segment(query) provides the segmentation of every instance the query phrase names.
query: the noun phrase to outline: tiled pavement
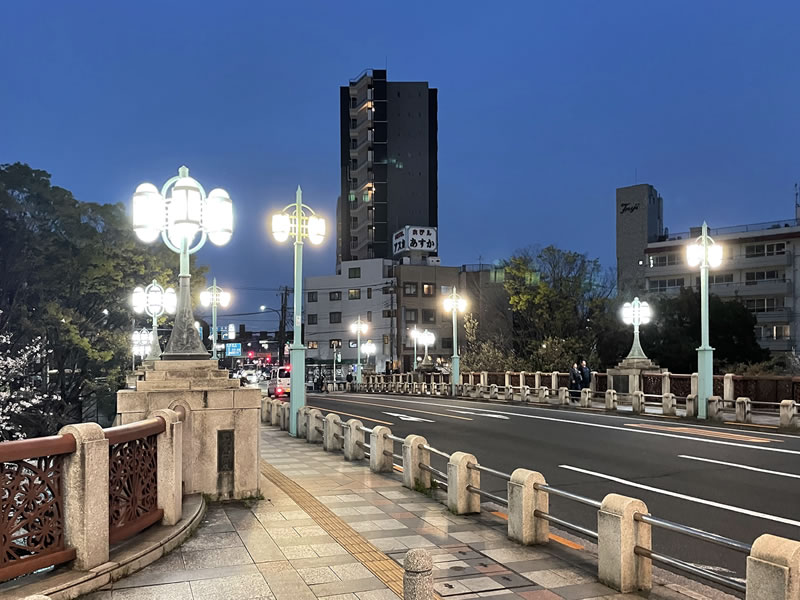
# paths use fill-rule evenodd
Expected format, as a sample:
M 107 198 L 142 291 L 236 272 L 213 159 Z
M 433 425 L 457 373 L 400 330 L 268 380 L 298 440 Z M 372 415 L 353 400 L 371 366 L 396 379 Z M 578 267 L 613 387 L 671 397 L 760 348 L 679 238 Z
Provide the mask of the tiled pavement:
M 139 572 L 85 598 L 89 600 L 210 599 L 345 600 L 396 600 L 401 596 L 402 562 L 407 549 L 425 547 L 433 556 L 436 593 L 442 598 L 457 600 L 488 597 L 506 600 L 581 600 L 591 598 L 637 598 L 641 596 L 619 594 L 596 581 L 596 567 L 588 553 L 575 551 L 554 542 L 544 547 L 522 547 L 506 539 L 504 521 L 492 515 L 461 517 L 452 515 L 440 502 L 402 487 L 399 477 L 371 474 L 366 462 L 352 463 L 344 461 L 340 453 L 330 454 L 273 428 L 262 428 L 262 502 L 211 505 L 202 526 L 182 547 Z M 675 598 L 680 596 L 665 589 L 649 597 Z

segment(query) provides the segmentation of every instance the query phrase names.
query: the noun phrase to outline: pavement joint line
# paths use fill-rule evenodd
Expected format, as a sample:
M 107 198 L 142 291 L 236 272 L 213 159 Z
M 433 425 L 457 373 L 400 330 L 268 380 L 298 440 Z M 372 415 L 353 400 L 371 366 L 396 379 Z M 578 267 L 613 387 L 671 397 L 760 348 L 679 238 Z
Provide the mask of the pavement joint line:
M 364 538 L 325 506 L 303 487 L 265 460 L 261 459 L 260 473 L 286 493 L 303 510 L 310 515 L 319 515 L 313 520 L 349 553 L 398 596 L 403 598 L 403 583 L 404 569 L 397 563 Z M 434 594 L 434 600 L 442 600 L 438 594 Z

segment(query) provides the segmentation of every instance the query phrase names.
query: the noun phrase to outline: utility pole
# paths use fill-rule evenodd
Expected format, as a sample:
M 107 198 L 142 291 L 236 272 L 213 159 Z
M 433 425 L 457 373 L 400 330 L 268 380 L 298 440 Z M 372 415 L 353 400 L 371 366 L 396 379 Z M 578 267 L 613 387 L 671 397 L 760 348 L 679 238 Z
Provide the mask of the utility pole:
M 284 285 L 281 295 L 281 303 L 280 318 L 278 338 L 279 348 L 279 366 L 284 366 L 284 349 L 286 341 L 286 323 L 289 289 Z

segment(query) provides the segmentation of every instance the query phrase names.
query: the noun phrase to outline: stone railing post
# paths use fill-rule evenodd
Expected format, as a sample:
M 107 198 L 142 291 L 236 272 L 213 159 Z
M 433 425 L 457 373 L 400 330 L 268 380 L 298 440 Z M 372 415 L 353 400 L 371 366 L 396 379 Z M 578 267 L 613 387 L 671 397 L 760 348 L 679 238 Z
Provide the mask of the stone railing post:
M 267 395 L 261 398 L 261 423 L 270 423 L 270 399 Z
M 636 414 L 645 414 L 645 397 L 643 392 L 638 390 L 633 392 L 632 397 L 632 412 Z
M 508 538 L 523 544 L 541 544 L 548 543 L 549 537 L 549 523 L 544 519 L 535 516 L 534 511 L 538 510 L 548 514 L 549 502 L 549 497 L 547 493 L 535 489 L 535 484 L 547 485 L 545 479 L 541 473 L 519 468 L 511 474 L 511 479 L 507 484 L 508 510 Z
M 277 399 L 273 399 L 270 403 L 270 424 L 277 427 L 280 423 L 280 412 L 279 412 L 281 401 Z
M 521 402 L 530 402 L 531 396 L 531 389 L 529 386 L 525 385 L 521 387 L 521 392 L 520 396 Z
M 559 383 L 558 372 L 554 370 L 551 374 L 551 383 L 550 388 L 556 391 L 559 387 Z
M 618 405 L 618 400 L 616 391 L 612 389 L 607 389 L 605 393 L 605 410 L 609 411 L 616 410 Z
M 541 386 L 537 388 L 537 402 L 544 403 L 548 402 L 549 395 L 549 391 L 547 387 Z
M 434 581 L 432 572 L 433 562 L 429 552 L 421 548 L 409 550 L 406 554 L 404 560 L 403 593 L 403 600 L 429 600 L 434 597 Z
M 800 598 L 800 542 L 767 534 L 763 534 L 754 541 L 750 554 L 747 559 L 746 574 L 746 600 L 787 600 Z
M 342 422 L 338 414 L 330 413 L 325 416 L 323 423 L 323 449 L 328 452 L 342 449 L 342 439 L 335 436 L 334 434 L 340 434 Z
M 480 382 L 482 386 L 488 386 L 488 372 L 483 370 L 480 374 Z
M 696 418 L 698 414 L 698 400 L 697 395 L 692 394 L 686 397 L 686 418 Z
M 431 485 L 431 473 L 420 468 L 420 463 L 430 466 L 430 452 L 423 447 L 427 445 L 427 440 L 421 436 L 411 434 L 405 438 L 402 448 L 403 464 L 403 486 L 412 489 L 416 489 L 421 488 L 425 490 L 430 489 Z
M 451 455 L 447 467 L 448 484 L 447 495 L 447 505 L 451 512 L 458 515 L 480 512 L 480 497 L 478 493 L 468 490 L 468 486 L 480 488 L 480 471 L 468 468 L 469 464 L 479 464 L 474 455 L 463 452 L 456 452 Z
M 673 393 L 667 392 L 662 395 L 662 414 L 674 416 L 676 413 L 676 405 L 675 396 Z
M 723 415 L 721 410 L 722 408 L 722 399 L 718 396 L 712 396 L 708 398 L 707 409 L 707 415 L 710 420 L 723 420 Z
M 589 388 L 593 395 L 597 390 L 597 378 L 598 372 L 592 370 L 590 380 L 590 384 Z M 613 390 L 613 381 L 611 377 L 607 376 L 607 386 Z
M 93 422 L 64 426 L 58 434 L 71 434 L 76 440 L 76 452 L 64 456 L 62 479 L 65 540 L 66 546 L 76 548 L 75 569 L 85 572 L 109 561 L 109 444 L 101 427 Z
M 534 388 L 538 389 L 539 388 L 541 387 L 541 382 L 542 374 L 539 370 L 534 373 Z
M 308 443 L 319 443 L 322 439 L 322 434 L 316 429 L 323 426 L 323 420 L 321 411 L 317 409 L 311 409 L 306 414 L 306 418 L 307 424 L 306 428 L 307 440 Z
M 183 479 L 182 468 L 182 423 L 179 416 L 175 411 L 168 409 L 160 409 L 150 413 L 148 417 L 159 417 L 165 420 L 165 431 L 157 436 L 157 504 L 164 512 L 161 524 L 168 526 L 175 525 L 182 517 L 182 483 Z
M 723 400 L 730 402 L 734 402 L 734 375 L 730 373 L 726 373 L 723 377 Z
M 692 373 L 690 383 L 690 391 L 691 395 L 698 396 L 699 384 L 699 379 L 698 373 Z
M 662 396 L 665 394 L 670 393 L 670 372 L 663 372 L 661 376 L 661 390 Z
M 794 401 L 790 399 L 780 401 L 780 417 L 779 426 L 783 429 L 792 429 L 797 427 L 795 421 L 797 409 Z
M 649 514 L 646 505 L 640 500 L 616 494 L 609 494 L 603 500 L 598 515 L 598 577 L 601 582 L 622 593 L 630 593 L 639 590 L 650 590 L 652 583 L 652 560 L 635 555 L 634 549 L 637 545 L 651 550 L 651 525 L 634 520 L 634 513 Z
M 592 405 L 592 390 L 589 388 L 582 388 L 580 394 L 580 406 L 583 408 L 590 408 Z
M 511 386 L 511 371 L 505 371 L 504 384 L 505 387 L 507 388 Z
M 280 413 L 280 429 L 284 431 L 288 431 L 290 427 L 290 402 L 282 402 L 279 409 Z
M 384 454 L 387 452 L 393 453 L 394 449 L 394 442 L 387 436 L 391 435 L 391 431 L 388 427 L 382 426 L 377 426 L 373 428 L 370 438 L 370 467 L 371 471 L 379 473 L 393 471 L 393 456 Z
M 344 426 L 344 439 L 343 443 L 344 459 L 350 461 L 358 461 L 365 458 L 365 454 L 364 449 L 357 442 L 364 443 L 364 432 L 359 429 L 364 426 L 359 419 L 349 419 Z
M 475 385 L 474 384 L 474 374 L 471 372 L 469 372 L 468 375 L 468 384 L 471 386 Z
M 489 387 L 489 396 L 488 394 L 489 399 L 498 399 L 498 386 L 495 384 L 491 384 Z
M 513 387 L 509 385 L 504 388 L 504 398 L 502 398 L 506 401 L 512 402 L 514 399 L 514 389 Z
M 519 384 L 520 388 L 524 387 L 526 384 L 526 372 L 524 371 L 520 371 L 519 376 Z
M 752 423 L 751 408 L 751 402 L 750 398 L 744 397 L 740 397 L 736 399 L 736 422 L 743 423 Z
M 558 398 L 559 404 L 564 405 L 570 405 L 569 393 L 569 389 L 566 387 L 558 387 Z
M 306 415 L 309 410 L 308 406 L 303 406 L 298 410 L 297 423 L 297 438 L 307 438 L 307 417 Z

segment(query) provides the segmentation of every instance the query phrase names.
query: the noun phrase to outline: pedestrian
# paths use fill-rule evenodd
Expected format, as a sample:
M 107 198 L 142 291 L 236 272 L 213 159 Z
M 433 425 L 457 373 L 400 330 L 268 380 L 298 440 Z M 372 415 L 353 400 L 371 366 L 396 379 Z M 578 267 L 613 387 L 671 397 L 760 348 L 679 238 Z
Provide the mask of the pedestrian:
M 570 399 L 579 399 L 579 394 L 582 387 L 582 376 L 581 372 L 578 368 L 577 362 L 574 362 L 569 372 L 569 381 Z
M 580 369 L 582 389 L 586 389 L 590 388 L 591 378 L 591 372 L 587 365 L 586 360 L 582 360 Z
M 323 371 L 320 376 L 320 385 L 321 391 L 324 391 L 327 395 L 328 391 L 325 375 Z

